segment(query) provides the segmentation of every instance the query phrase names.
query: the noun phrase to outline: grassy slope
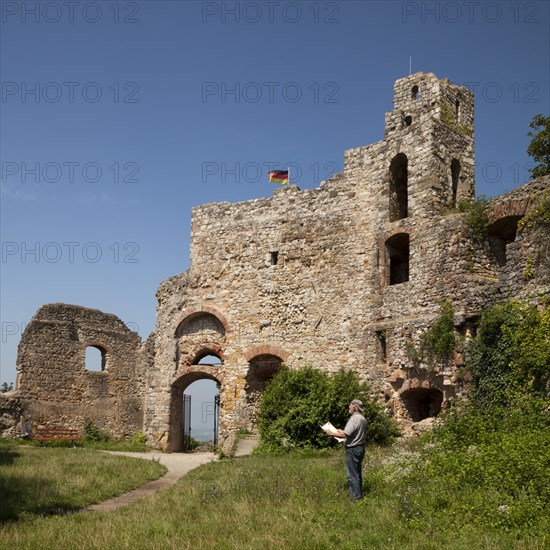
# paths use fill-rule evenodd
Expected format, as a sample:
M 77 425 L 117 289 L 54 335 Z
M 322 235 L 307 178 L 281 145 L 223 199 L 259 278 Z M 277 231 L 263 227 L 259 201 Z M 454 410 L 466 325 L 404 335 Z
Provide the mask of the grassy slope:
M 341 451 L 279 456 L 258 456 L 209 464 L 189 473 L 173 488 L 163 491 L 134 505 L 109 514 L 80 514 L 36 519 L 7 525 L 0 532 L 0 548 L 66 549 L 73 548 L 157 548 L 161 549 L 204 548 L 350 548 L 472 549 L 543 548 L 550 542 L 540 530 L 532 537 L 525 535 L 519 539 L 507 531 L 462 525 L 459 529 L 414 524 L 405 520 L 398 490 L 389 477 L 382 475 L 381 467 L 395 454 L 395 450 L 370 448 L 366 462 L 368 494 L 360 504 L 351 504 L 348 499 Z

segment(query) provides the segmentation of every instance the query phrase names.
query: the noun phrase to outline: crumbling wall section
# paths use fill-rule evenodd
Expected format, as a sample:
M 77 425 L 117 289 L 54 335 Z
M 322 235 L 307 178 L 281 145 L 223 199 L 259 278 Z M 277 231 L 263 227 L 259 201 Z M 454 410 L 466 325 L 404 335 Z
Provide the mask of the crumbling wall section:
M 522 226 L 521 219 L 540 203 L 550 192 L 550 176 L 544 176 L 493 199 L 489 206 L 489 235 L 501 263 L 499 270 L 499 286 L 502 292 L 511 297 L 533 300 L 550 294 L 550 246 L 548 236 L 538 234 L 528 227 Z
M 22 411 L 22 406 L 19 392 L 15 391 L 4 393 L 0 393 L 0 437 L 11 438 L 19 437 L 24 434 L 25 428 L 21 425 Z
M 17 385 L 21 398 L 24 419 L 31 431 L 40 427 L 74 429 L 82 430 L 87 417 L 99 427 L 106 430 L 114 437 L 129 436 L 143 429 L 143 410 L 146 360 L 142 351 L 141 339 L 138 334 L 129 330 L 122 321 L 113 315 L 78 306 L 57 303 L 42 306 L 31 320 L 22 336 L 18 351 L 17 370 L 18 376 Z M 86 350 L 89 346 L 99 349 L 103 356 L 102 370 L 86 370 Z

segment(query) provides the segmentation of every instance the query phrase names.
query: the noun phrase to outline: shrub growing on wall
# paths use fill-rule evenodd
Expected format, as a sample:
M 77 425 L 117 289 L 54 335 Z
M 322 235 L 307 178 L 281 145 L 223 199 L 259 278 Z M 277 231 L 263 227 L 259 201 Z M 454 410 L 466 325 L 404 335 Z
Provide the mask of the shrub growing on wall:
M 266 389 L 261 400 L 259 418 L 259 425 L 263 449 L 289 449 L 299 447 L 312 447 L 325 448 L 334 444 L 334 440 L 326 436 L 319 426 L 329 421 L 337 427 L 343 427 L 349 416 L 348 406 L 352 399 L 357 398 L 361 399 L 365 405 L 364 415 L 368 422 L 368 441 L 383 443 L 389 442 L 397 433 L 393 422 L 383 414 L 381 407 L 368 396 L 368 386 L 360 381 L 355 373 L 343 370 L 332 376 L 324 372 L 308 367 L 296 370 L 283 367 L 272 380 Z
M 470 347 L 468 357 L 468 367 L 472 376 L 473 386 L 472 397 L 475 404 L 481 409 L 487 409 L 497 406 L 506 406 L 523 395 L 547 395 L 550 378 L 550 308 L 531 305 L 524 305 L 514 301 L 496 305 L 484 312 L 479 326 L 478 333 Z

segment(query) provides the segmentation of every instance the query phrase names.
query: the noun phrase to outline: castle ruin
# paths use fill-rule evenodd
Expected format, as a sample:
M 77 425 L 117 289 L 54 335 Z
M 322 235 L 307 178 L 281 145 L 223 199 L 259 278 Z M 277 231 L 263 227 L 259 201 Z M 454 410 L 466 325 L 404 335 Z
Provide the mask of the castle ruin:
M 235 203 L 213 203 L 192 208 L 190 269 L 159 284 L 156 328 L 145 342 L 113 315 L 67 304 L 47 304 L 38 310 L 22 336 L 17 363 L 17 390 L 0 399 L 0 419 L 6 433 L 13 433 L 23 425 L 82 429 L 84 418 L 89 418 L 116 437 L 143 431 L 152 447 L 179 451 L 183 443 L 183 392 L 193 381 L 206 378 L 220 383 L 220 442 L 228 449 L 238 428 L 255 429 L 259 397 L 266 383 L 284 363 L 293 369 L 307 365 L 333 373 L 342 368 L 355 370 L 405 428 L 434 416 L 463 389 L 460 351 L 449 360 L 429 366 L 412 360 L 410 350 L 439 315 L 441 302 L 452 302 L 456 335 L 471 336 L 481 310 L 505 296 L 526 297 L 549 292 L 548 280 L 539 276 L 524 277 L 526 261 L 532 257 L 534 242 L 517 230 L 519 221 L 550 181 L 546 176 L 490 201 L 488 238 L 477 240 L 456 205 L 474 198 L 474 97 L 468 90 L 430 73 L 416 73 L 395 82 L 393 110 L 386 114 L 384 139 L 374 144 L 345 151 L 344 170 L 314 189 L 302 190 L 293 185 L 278 187 L 272 197 Z M 87 347 L 98 348 L 103 357 L 101 372 L 88 372 L 83 364 Z M 216 364 L 200 364 L 205 357 L 217 357 Z

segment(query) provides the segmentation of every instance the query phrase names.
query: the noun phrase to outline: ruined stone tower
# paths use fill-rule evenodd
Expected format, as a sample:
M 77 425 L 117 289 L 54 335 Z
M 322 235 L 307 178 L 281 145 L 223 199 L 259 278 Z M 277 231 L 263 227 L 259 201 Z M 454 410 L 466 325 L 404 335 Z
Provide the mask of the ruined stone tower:
M 531 198 L 547 186 L 548 179 L 534 182 L 496 200 L 490 210 L 490 240 L 476 242 L 456 207 L 459 201 L 475 198 L 473 96 L 468 90 L 428 73 L 416 73 L 395 82 L 393 110 L 386 114 L 384 140 L 344 152 L 344 170 L 314 189 L 302 190 L 292 185 L 278 188 L 272 197 L 235 203 L 213 203 L 192 208 L 190 270 L 160 283 L 156 329 L 136 353 L 136 377 L 141 381 L 135 395 L 143 395 L 143 428 L 152 447 L 182 449 L 182 393 L 189 384 L 204 377 L 220 384 L 220 439 L 227 449 L 237 428 L 255 429 L 259 394 L 283 362 L 293 369 L 307 365 L 330 372 L 343 368 L 356 370 L 405 427 L 438 414 L 442 406 L 463 387 L 457 372 L 462 360 L 458 352 L 452 360 L 429 366 L 410 357 L 422 334 L 439 314 L 441 301 L 453 303 L 455 332 L 468 336 L 482 308 L 491 304 L 502 291 L 516 295 L 543 288 L 541 280 L 522 281 L 513 276 L 525 261 L 529 243 L 516 238 L 517 222 L 529 207 Z M 33 322 L 43 322 L 40 311 L 28 327 L 35 327 L 33 341 L 23 336 L 18 371 L 39 379 L 41 375 L 31 357 L 39 353 L 40 337 Z M 95 342 L 115 357 L 116 343 L 103 344 L 98 331 Z M 76 346 L 84 353 L 86 342 L 77 332 Z M 18 388 L 24 399 L 31 395 L 30 385 Z M 72 408 L 76 423 L 83 414 Z M 204 365 L 206 356 L 217 360 Z

